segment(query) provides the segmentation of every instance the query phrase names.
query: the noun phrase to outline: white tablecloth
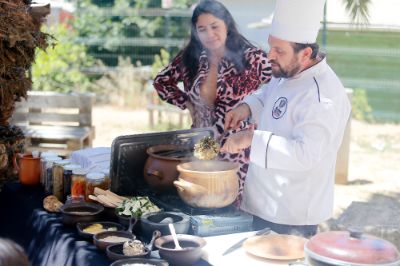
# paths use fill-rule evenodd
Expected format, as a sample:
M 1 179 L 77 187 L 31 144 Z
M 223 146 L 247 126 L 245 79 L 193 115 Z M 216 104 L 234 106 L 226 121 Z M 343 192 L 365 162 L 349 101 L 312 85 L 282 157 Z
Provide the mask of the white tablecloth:
M 231 266 L 242 265 L 249 266 L 268 265 L 272 266 L 279 265 L 289 265 L 287 264 L 294 261 L 287 261 L 271 260 L 254 256 L 246 252 L 242 247 L 222 257 L 222 255 L 228 248 L 242 239 L 251 236 L 255 234 L 255 232 L 246 232 L 244 233 L 240 233 L 225 235 L 209 237 L 204 237 L 207 243 L 203 250 L 204 250 L 203 258 L 211 264 L 215 266 Z

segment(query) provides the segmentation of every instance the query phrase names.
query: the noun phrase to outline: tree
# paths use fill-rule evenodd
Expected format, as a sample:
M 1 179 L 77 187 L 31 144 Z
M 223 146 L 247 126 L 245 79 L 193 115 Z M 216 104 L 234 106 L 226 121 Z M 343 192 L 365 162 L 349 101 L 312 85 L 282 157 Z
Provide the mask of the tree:
M 371 0 L 343 0 L 343 2 L 345 6 L 345 10 L 348 12 L 352 22 L 353 23 L 359 26 L 360 25 L 364 25 L 369 24 L 369 7 L 371 3 Z

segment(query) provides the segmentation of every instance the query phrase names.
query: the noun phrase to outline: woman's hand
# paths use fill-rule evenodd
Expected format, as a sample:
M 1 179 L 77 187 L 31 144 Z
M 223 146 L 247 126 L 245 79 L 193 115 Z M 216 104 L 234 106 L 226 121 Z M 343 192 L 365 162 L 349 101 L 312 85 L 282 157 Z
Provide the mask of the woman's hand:
M 186 103 L 186 108 L 188 109 L 191 116 L 192 117 L 194 117 L 194 107 L 192 103 L 188 100 Z
M 251 129 L 247 130 L 241 131 L 232 135 L 228 137 L 225 143 L 221 148 L 220 151 L 222 152 L 233 153 L 237 153 L 244 149 L 245 149 L 251 146 L 254 131 L 252 130 L 254 129 Z
M 225 115 L 225 121 L 224 126 L 225 130 L 234 129 L 236 129 L 240 127 L 241 122 L 245 120 L 250 116 L 251 112 L 250 107 L 245 103 L 243 103 L 238 106 L 229 112 Z

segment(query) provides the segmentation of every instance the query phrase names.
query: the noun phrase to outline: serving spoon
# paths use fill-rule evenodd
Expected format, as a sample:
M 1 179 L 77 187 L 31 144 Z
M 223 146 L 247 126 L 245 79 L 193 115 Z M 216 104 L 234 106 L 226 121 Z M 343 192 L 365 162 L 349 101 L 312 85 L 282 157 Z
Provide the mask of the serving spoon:
M 174 225 L 171 223 L 169 223 L 169 229 L 171 233 L 175 246 L 175 249 L 180 250 L 184 249 L 180 246 L 175 230 Z

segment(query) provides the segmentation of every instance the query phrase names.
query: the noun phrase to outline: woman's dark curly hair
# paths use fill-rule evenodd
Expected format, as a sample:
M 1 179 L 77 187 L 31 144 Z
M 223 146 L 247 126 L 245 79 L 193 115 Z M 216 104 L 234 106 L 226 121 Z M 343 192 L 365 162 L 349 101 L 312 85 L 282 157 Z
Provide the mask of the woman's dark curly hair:
M 225 57 L 231 61 L 232 61 L 239 73 L 240 73 L 247 67 L 247 63 L 245 59 L 244 51 L 249 48 L 254 46 L 243 36 L 238 32 L 235 21 L 230 13 L 224 5 L 217 1 L 213 0 L 202 0 L 195 8 L 191 20 L 191 33 L 189 42 L 183 50 L 182 52 L 183 64 L 188 71 L 188 77 L 191 82 L 196 75 L 199 67 L 199 58 L 203 50 L 205 49 L 202 45 L 197 34 L 196 26 L 199 16 L 203 14 L 210 14 L 224 21 L 227 28 L 226 51 Z

